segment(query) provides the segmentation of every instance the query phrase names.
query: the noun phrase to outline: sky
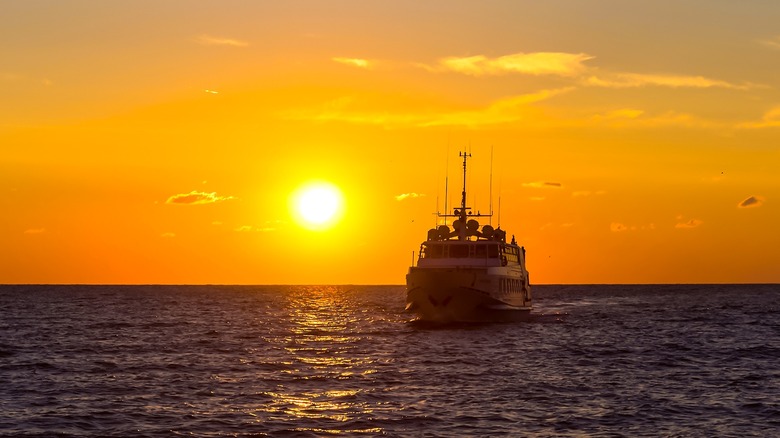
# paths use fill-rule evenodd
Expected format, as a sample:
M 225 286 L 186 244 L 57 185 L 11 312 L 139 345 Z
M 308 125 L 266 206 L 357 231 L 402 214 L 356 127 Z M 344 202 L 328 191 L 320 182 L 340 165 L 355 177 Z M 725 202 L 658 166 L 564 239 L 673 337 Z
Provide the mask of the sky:
M 471 152 L 467 179 L 468 203 L 506 231 L 526 247 L 532 284 L 639 283 L 780 283 L 780 3 L 773 0 L 620 1 L 616 0 L 486 1 L 84 1 L 8 0 L 0 5 L 0 283 L 243 284 L 401 284 L 414 254 L 445 207 L 459 202 L 461 178 L 458 151 Z M 323 227 L 307 227 L 294 207 L 296 193 L 313 181 L 339 188 L 341 202 L 337 219 Z

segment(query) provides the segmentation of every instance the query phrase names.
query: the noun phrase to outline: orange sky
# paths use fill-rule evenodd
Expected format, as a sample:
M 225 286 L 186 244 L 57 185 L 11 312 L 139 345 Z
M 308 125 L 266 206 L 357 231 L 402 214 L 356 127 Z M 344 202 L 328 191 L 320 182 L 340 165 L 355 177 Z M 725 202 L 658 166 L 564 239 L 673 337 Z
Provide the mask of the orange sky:
M 532 283 L 629 283 L 780 282 L 780 30 L 780 3 L 711 1 L 647 2 L 558 0 L 546 2 L 366 1 L 213 2 L 7 1 L 0 8 L 0 283 L 49 283 L 402 284 L 411 259 L 443 205 L 445 175 L 450 175 L 450 205 L 458 201 L 460 182 L 457 150 L 470 147 L 469 200 L 479 211 L 489 211 L 490 156 L 492 147 L 494 210 L 501 196 L 501 226 L 526 246 Z M 296 223 L 288 207 L 291 194 L 312 179 L 340 186 L 346 205 L 340 222 L 325 231 L 309 230 Z

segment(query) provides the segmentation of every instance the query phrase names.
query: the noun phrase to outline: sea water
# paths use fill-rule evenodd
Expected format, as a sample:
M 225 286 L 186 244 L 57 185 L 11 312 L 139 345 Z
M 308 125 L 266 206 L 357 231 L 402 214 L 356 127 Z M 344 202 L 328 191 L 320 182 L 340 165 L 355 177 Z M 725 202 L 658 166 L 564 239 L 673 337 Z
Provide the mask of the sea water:
M 417 323 L 404 311 L 404 287 L 394 286 L 0 286 L 0 436 L 124 437 L 193 436 L 410 436 L 433 437 L 492 436 L 643 436 L 760 437 L 780 435 L 780 285 L 645 285 L 641 286 L 534 286 L 536 313 L 548 316 L 513 322 L 441 326 Z

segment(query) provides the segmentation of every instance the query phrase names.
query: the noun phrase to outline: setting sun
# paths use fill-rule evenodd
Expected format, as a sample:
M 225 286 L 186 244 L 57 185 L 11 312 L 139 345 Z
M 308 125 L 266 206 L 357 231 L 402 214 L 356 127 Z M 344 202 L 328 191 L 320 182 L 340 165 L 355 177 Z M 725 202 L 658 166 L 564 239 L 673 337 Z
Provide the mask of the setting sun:
M 329 228 L 333 225 L 338 222 L 343 211 L 343 200 L 341 192 L 338 187 L 330 183 L 324 182 L 311 182 L 303 186 L 293 195 L 291 208 L 296 221 L 299 225 L 311 230 L 323 230 Z

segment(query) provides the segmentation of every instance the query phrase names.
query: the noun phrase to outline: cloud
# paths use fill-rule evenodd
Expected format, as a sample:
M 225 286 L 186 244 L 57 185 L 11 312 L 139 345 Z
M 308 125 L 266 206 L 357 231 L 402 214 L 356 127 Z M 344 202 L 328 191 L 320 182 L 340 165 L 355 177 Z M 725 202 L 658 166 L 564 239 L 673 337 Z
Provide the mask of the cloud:
M 46 231 L 45 228 L 36 228 L 32 229 L 26 229 L 24 232 L 24 234 L 41 234 L 45 232 Z
M 682 229 L 690 229 L 695 228 L 699 226 L 704 222 L 698 219 L 690 219 L 690 220 L 683 222 L 678 222 L 675 226 L 675 228 Z
M 558 89 L 542 90 L 536 93 L 514 96 L 496 101 L 485 108 L 468 111 L 445 113 L 432 116 L 431 120 L 419 122 L 418 126 L 426 127 L 431 126 L 465 126 L 474 127 L 514 122 L 526 119 L 533 118 L 533 108 L 531 104 L 549 99 L 555 96 L 566 93 L 575 88 L 569 87 Z
M 239 232 L 266 232 L 275 231 L 275 228 L 269 227 L 259 227 L 248 225 L 245 225 L 234 228 L 234 231 Z
M 552 75 L 576 78 L 585 85 L 610 88 L 631 88 L 651 86 L 657 86 L 677 88 L 720 88 L 742 90 L 756 88 L 754 83 L 737 84 L 700 75 L 682 75 L 600 71 L 584 64 L 595 57 L 584 53 L 542 52 L 518 53 L 492 58 L 482 55 L 466 57 L 449 57 L 440 59 L 434 67 L 422 64 L 418 66 L 432 72 L 454 72 L 475 76 L 503 75 L 507 74 Z M 780 37 L 763 42 L 772 47 L 780 48 Z
M 613 232 L 620 232 L 627 231 L 629 228 L 625 225 L 621 223 L 616 222 L 612 222 L 610 225 L 610 230 Z
M 594 115 L 593 119 L 597 121 L 610 120 L 626 120 L 635 119 L 643 115 L 645 111 L 636 109 L 629 109 L 627 108 L 625 109 L 614 110 L 603 114 Z
M 166 232 L 161 234 L 161 237 L 166 238 L 172 238 L 176 236 L 176 234 L 172 232 Z
M 431 127 L 436 126 L 462 126 L 475 127 L 513 122 L 526 119 L 533 118 L 535 109 L 532 104 L 549 99 L 575 89 L 567 86 L 566 88 L 543 90 L 533 93 L 513 96 L 495 101 L 484 107 L 461 111 L 450 111 L 410 112 L 392 113 L 384 109 L 377 111 L 358 109 L 353 109 L 361 104 L 354 99 L 343 97 L 329 102 L 319 109 L 290 111 L 281 116 L 295 120 L 310 120 L 318 122 L 328 122 L 333 121 L 360 124 L 382 125 L 386 127 L 401 126 Z
M 738 125 L 739 128 L 755 129 L 758 128 L 767 128 L 780 127 L 780 105 L 772 108 L 765 112 L 760 121 L 754 122 L 748 122 Z
M 244 47 L 249 46 L 249 43 L 245 41 L 229 38 L 212 36 L 206 34 L 202 34 L 195 39 L 199 44 L 207 46 L 221 46 Z
M 426 195 L 424 194 L 420 194 L 412 192 L 413 193 L 406 193 L 395 196 L 396 201 L 402 201 L 406 199 L 413 198 L 423 197 Z
M 214 192 L 209 193 L 205 192 L 193 191 L 186 194 L 179 194 L 169 197 L 166 202 L 168 204 L 187 204 L 189 205 L 214 203 L 234 199 L 232 196 L 219 196 Z
M 428 71 L 450 71 L 474 76 L 491 75 L 498 75 L 514 73 L 533 75 L 545 75 L 574 76 L 579 74 L 585 70 L 584 62 L 594 58 L 589 55 L 581 53 L 577 54 L 554 52 L 538 52 L 534 53 L 516 53 L 495 58 L 491 58 L 481 55 L 466 57 L 450 57 L 439 60 L 438 65 L 432 68 L 428 67 Z
M 644 111 L 635 109 L 623 109 L 593 116 L 589 119 L 590 124 L 599 124 L 610 127 L 623 128 L 646 128 L 669 127 L 707 128 L 718 127 L 717 123 L 700 118 L 694 115 L 672 111 L 658 114 L 646 114 Z M 562 121 L 561 126 L 567 126 L 566 121 Z M 568 123 L 568 125 L 577 126 L 577 124 Z M 584 123 L 580 123 L 579 126 L 584 126 Z
M 366 69 L 370 68 L 375 64 L 365 59 L 355 58 L 333 57 L 332 61 L 343 64 Z
M 729 82 L 700 76 L 678 75 L 646 74 L 636 73 L 607 73 L 602 76 L 589 76 L 583 80 L 586 85 L 611 88 L 632 88 L 650 86 L 660 86 L 676 88 L 720 88 L 746 90 L 755 86 L 750 84 L 744 85 L 733 84 Z
M 776 36 L 770 39 L 758 40 L 758 43 L 765 46 L 766 47 L 777 50 L 780 50 L 780 36 Z
M 558 182 L 531 182 L 527 183 L 524 183 L 520 184 L 524 187 L 535 188 L 562 188 L 562 184 Z
M 738 208 L 751 208 L 758 207 L 762 205 L 764 200 L 761 196 L 750 196 L 738 204 Z
M 582 190 L 584 191 L 575 191 L 571 193 L 572 198 L 573 197 L 587 197 L 593 195 L 603 195 L 607 192 L 603 190 L 599 190 L 594 192 L 586 190 Z
M 219 94 L 219 92 L 214 90 L 206 89 L 202 90 L 206 93 L 211 94 Z

